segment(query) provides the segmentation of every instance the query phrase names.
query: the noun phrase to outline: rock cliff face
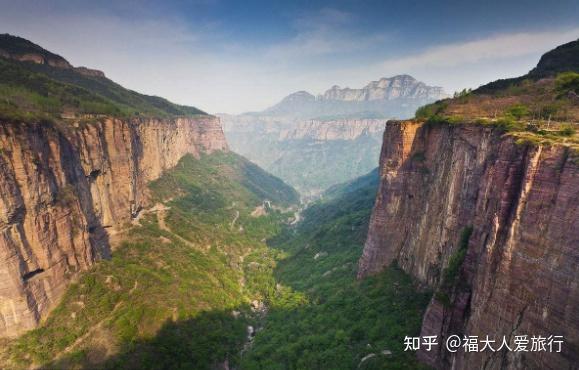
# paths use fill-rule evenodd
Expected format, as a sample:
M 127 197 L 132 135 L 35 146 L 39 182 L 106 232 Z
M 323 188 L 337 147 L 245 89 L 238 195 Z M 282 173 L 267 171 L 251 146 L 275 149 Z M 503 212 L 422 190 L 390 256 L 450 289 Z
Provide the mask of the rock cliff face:
M 218 118 L 200 115 L 196 117 L 160 120 L 152 119 L 105 119 L 100 122 L 86 124 L 20 123 L 0 122 L 0 273 L 0 336 L 14 336 L 35 326 L 55 304 L 77 272 L 88 268 L 101 258 L 106 258 L 110 253 L 109 235 L 123 227 L 148 201 L 147 182 L 157 178 L 165 170 L 175 165 L 184 154 L 191 153 L 196 156 L 217 150 L 228 150 Z
M 354 140 L 363 135 L 381 135 L 385 126 L 386 120 L 370 119 L 349 119 L 347 120 L 338 120 L 326 121 L 312 120 L 299 122 L 296 126 L 290 129 L 282 130 L 279 135 L 279 140 L 317 140 L 321 141 L 342 140 Z
M 381 144 L 381 137 L 386 123 L 386 119 L 346 119 L 322 121 L 318 120 L 287 120 L 271 117 L 244 116 L 223 116 L 224 130 L 232 150 L 245 156 L 273 174 L 281 178 L 299 191 L 305 200 L 317 196 L 329 187 L 347 181 L 365 174 L 377 167 Z
M 437 350 L 417 353 L 420 359 L 437 368 L 472 369 L 521 369 L 525 368 L 558 369 L 574 368 L 579 362 L 579 212 L 579 166 L 576 152 L 560 145 L 546 146 L 516 143 L 514 138 L 488 126 L 470 125 L 427 125 L 411 122 L 394 122 L 387 125 L 380 162 L 381 181 L 362 258 L 359 263 L 359 278 L 374 273 L 395 262 L 424 285 L 440 292 L 443 273 L 453 255 L 458 253 L 462 230 L 473 228 L 466 245 L 465 257 L 446 296 L 435 294 L 424 317 L 421 335 L 437 335 L 440 344 L 450 335 L 476 335 L 501 340 L 504 335 L 512 346 L 516 335 L 563 335 L 564 342 L 561 353 L 490 351 L 466 354 L 461 350 L 453 354 L 438 346 Z

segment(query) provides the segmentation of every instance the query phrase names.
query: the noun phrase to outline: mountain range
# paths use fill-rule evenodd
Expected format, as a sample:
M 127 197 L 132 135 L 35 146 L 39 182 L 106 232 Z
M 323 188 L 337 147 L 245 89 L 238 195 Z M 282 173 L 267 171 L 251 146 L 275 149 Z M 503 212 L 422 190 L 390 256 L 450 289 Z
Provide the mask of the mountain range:
M 303 118 L 318 118 L 326 116 L 355 115 L 359 118 L 365 118 L 370 114 L 378 115 L 383 118 L 406 118 L 412 116 L 417 108 L 427 103 L 448 97 L 441 87 L 429 86 L 408 75 L 404 74 L 372 81 L 362 88 L 356 89 L 347 87 L 343 88 L 335 85 L 322 94 L 315 96 L 305 91 L 299 91 L 289 95 L 273 106 L 265 110 L 262 114 L 277 116 L 287 116 Z
M 359 89 L 332 87 L 323 94 L 315 96 L 305 91 L 300 91 L 289 95 L 273 106 L 263 111 L 236 115 L 221 115 L 225 133 L 230 147 L 295 187 L 306 198 L 315 197 L 329 187 L 365 174 L 377 166 L 384 127 L 388 119 L 398 117 L 406 118 L 413 116 L 416 109 L 425 104 L 447 97 L 442 88 L 429 86 L 408 75 L 398 75 L 371 82 Z

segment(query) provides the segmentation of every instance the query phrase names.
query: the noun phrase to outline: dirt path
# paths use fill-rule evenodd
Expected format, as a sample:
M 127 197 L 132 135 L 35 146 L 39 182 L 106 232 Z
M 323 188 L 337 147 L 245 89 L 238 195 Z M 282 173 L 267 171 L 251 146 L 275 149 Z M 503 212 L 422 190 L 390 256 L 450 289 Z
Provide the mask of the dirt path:
M 237 209 L 236 212 L 235 210 L 236 214 L 234 217 L 234 218 L 230 224 L 230 225 L 231 230 L 234 226 L 240 215 L 240 213 Z
M 202 246 L 198 245 L 197 245 L 184 238 L 177 234 L 171 231 L 171 230 L 168 226 L 165 221 L 166 215 L 166 211 L 170 209 L 169 207 L 166 207 L 162 205 L 165 208 L 158 208 L 157 212 L 156 213 L 159 226 L 161 230 L 171 233 L 174 237 L 183 243 L 193 248 L 198 249 Z

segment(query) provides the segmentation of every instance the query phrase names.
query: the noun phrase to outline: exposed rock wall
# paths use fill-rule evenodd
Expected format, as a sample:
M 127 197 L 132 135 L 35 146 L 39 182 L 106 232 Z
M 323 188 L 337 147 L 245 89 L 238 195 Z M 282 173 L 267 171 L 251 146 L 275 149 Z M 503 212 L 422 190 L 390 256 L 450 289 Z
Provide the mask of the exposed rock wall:
M 423 284 L 434 290 L 440 289 L 441 277 L 451 258 L 457 251 L 462 230 L 472 226 L 472 232 L 466 251 L 466 256 L 445 302 L 438 294 L 432 300 L 423 319 L 422 335 L 437 335 L 441 344 L 451 334 L 496 338 L 500 341 L 504 335 L 512 345 L 515 335 L 563 335 L 565 342 L 562 353 L 536 352 L 492 352 L 466 353 L 460 349 L 454 356 L 440 345 L 436 351 L 417 353 L 421 360 L 438 368 L 469 369 L 569 369 L 579 364 L 579 230 L 579 167 L 576 154 L 561 146 L 549 147 L 516 143 L 514 138 L 490 127 L 471 125 L 449 125 L 427 126 L 411 122 L 392 122 L 387 125 L 381 157 L 381 181 L 365 247 L 359 266 L 359 278 L 377 272 L 394 261 Z
M 386 119 L 344 119 L 342 120 L 334 120 L 328 121 L 312 120 L 302 121 L 290 129 L 282 130 L 279 135 L 279 140 L 315 140 L 320 141 L 343 140 L 354 140 L 363 135 L 382 135 L 386 123 Z
M 159 177 L 163 171 L 175 165 L 182 156 L 189 153 L 197 156 L 201 153 L 228 149 L 218 119 L 210 116 L 168 120 L 142 119 L 127 121 L 110 118 L 97 123 L 72 125 L 44 123 L 0 123 L 0 336 L 13 336 L 34 327 L 56 302 L 76 272 L 87 269 L 96 261 L 110 255 L 109 231 L 121 229 L 147 201 L 147 182 Z

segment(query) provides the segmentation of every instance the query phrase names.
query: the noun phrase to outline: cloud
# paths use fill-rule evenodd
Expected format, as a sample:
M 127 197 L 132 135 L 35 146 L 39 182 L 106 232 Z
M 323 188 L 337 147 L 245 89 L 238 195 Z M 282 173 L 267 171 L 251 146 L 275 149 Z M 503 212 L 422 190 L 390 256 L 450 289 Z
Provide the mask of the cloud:
M 293 20 L 293 24 L 296 29 L 306 29 L 315 30 L 341 27 L 350 24 L 356 20 L 356 16 L 352 13 L 332 8 L 323 8 L 316 12 L 310 12 L 302 14 Z
M 368 81 L 406 72 L 429 84 L 443 85 L 449 92 L 464 87 L 473 87 L 496 78 L 520 75 L 535 64 L 541 54 L 559 44 L 578 38 L 579 28 L 538 32 L 500 34 L 487 38 L 437 46 L 410 54 L 406 45 L 389 33 L 390 28 L 369 31 L 358 15 L 331 8 L 301 14 L 289 21 L 291 32 L 278 41 L 261 44 L 262 40 L 246 39 L 238 35 L 232 36 L 228 24 L 217 18 L 192 21 L 181 14 L 165 14 L 153 16 L 143 10 L 129 17 L 123 7 L 112 12 L 100 7 L 89 11 L 66 7 L 66 2 L 55 8 L 35 0 L 35 6 L 21 7 L 19 2 L 4 2 L 0 0 L 2 32 L 8 32 L 25 37 L 52 51 L 60 54 L 74 64 L 103 70 L 109 78 L 129 88 L 140 92 L 162 96 L 178 103 L 192 105 L 211 112 L 239 112 L 265 109 L 293 91 L 304 90 L 319 94 L 332 85 L 358 87 L 366 85 Z M 394 56 L 405 52 L 403 57 Z
M 577 39 L 579 35 L 579 28 L 569 30 L 545 32 L 504 34 L 482 39 L 437 46 L 426 50 L 420 53 L 401 58 L 392 58 L 383 62 L 381 67 L 386 70 L 401 70 L 419 67 L 451 67 L 481 62 L 515 58 L 532 54 L 543 53 L 562 43 Z
M 296 34 L 286 41 L 275 44 L 266 49 L 264 55 L 267 58 L 293 63 L 297 60 L 303 61 L 309 58 L 315 58 L 324 56 L 344 54 L 365 49 L 383 40 L 383 35 L 361 35 L 356 28 L 357 16 L 351 13 L 332 8 L 323 8 L 318 11 L 300 15 L 291 22 Z

